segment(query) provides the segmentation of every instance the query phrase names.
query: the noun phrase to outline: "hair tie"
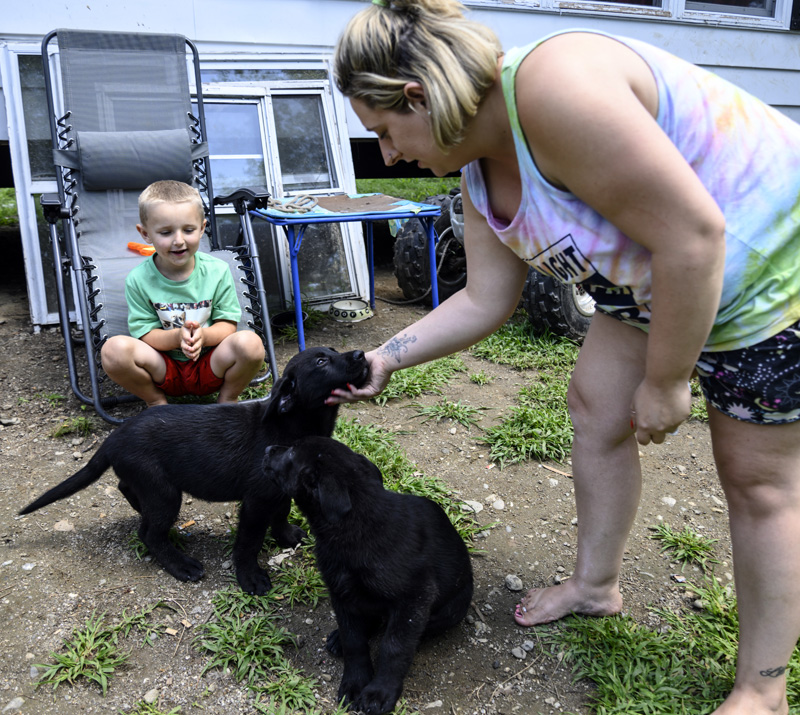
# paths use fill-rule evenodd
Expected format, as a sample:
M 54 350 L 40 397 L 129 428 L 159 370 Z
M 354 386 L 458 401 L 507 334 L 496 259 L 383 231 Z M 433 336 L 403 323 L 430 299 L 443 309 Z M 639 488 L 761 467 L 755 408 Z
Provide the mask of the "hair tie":
M 389 0 L 372 0 L 372 4 L 380 6 L 380 7 L 389 8 Z

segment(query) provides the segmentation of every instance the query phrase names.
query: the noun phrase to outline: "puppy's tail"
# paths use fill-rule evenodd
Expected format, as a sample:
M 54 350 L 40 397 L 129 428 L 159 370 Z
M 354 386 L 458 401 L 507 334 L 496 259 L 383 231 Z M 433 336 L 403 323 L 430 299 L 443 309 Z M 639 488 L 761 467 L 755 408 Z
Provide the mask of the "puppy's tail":
M 73 475 L 48 491 L 20 511 L 19 515 L 28 514 L 61 499 L 71 496 L 98 480 L 111 464 L 104 444 L 83 468 Z

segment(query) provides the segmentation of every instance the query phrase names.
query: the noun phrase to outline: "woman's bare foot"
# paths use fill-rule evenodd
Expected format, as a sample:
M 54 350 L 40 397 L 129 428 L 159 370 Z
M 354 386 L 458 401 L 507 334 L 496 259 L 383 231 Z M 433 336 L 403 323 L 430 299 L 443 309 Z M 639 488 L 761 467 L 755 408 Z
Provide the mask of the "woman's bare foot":
M 552 622 L 572 614 L 579 614 L 593 616 L 607 616 L 619 613 L 622 608 L 622 597 L 617 587 L 607 590 L 582 589 L 576 581 L 570 579 L 563 584 L 541 589 L 530 589 L 516 608 L 514 616 L 517 623 L 522 626 L 532 626 Z

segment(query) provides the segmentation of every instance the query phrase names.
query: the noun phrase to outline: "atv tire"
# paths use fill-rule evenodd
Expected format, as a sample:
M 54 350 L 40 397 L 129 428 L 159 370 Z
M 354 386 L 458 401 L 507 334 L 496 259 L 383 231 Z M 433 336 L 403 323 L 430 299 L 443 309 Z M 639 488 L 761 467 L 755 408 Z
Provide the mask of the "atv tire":
M 595 310 L 594 301 L 580 286 L 562 283 L 547 275 L 538 272 L 530 268 L 523 292 L 523 303 L 534 330 L 538 334 L 547 332 L 581 342 L 585 336 Z
M 394 247 L 394 272 L 403 295 L 409 301 L 420 300 L 432 306 L 432 297 L 426 232 L 421 221 L 417 219 L 410 219 L 403 224 L 396 237 Z M 465 286 L 467 273 L 466 260 L 463 243 L 454 236 L 451 226 L 450 210 L 451 195 L 427 197 L 423 202 L 439 206 L 443 214 L 435 220 L 434 227 L 439 238 L 436 248 L 437 274 L 437 282 L 440 303 Z

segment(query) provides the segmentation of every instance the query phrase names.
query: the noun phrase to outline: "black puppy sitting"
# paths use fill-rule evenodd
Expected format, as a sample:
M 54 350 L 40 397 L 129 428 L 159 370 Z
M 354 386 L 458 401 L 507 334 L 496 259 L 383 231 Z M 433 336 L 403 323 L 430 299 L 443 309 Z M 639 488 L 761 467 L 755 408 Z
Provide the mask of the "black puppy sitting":
M 51 489 L 18 513 L 26 514 L 74 494 L 98 480 L 110 466 L 115 470 L 120 491 L 141 517 L 138 535 L 154 557 L 176 579 L 195 582 L 204 575 L 202 563 L 180 552 L 169 542 L 168 533 L 180 510 L 183 492 L 210 502 L 241 501 L 238 528 L 233 554 L 237 579 L 243 591 L 262 595 L 271 588 L 270 578 L 256 561 L 268 526 L 279 546 L 294 546 L 304 537 L 303 530 L 286 522 L 292 501 L 272 480 L 265 479 L 262 467 L 264 449 L 271 444 L 287 445 L 306 435 L 330 435 L 333 431 L 339 407 L 324 404 L 333 388 L 364 384 L 369 368 L 361 350 L 340 354 L 331 348 L 310 348 L 292 357 L 282 376 L 274 384 L 268 400 L 236 404 L 208 405 L 167 405 L 147 409 L 112 432 L 83 469 Z
M 288 447 L 267 447 L 264 460 L 265 474 L 292 497 L 305 515 L 316 538 L 316 558 L 329 592 L 339 628 L 328 636 L 327 648 L 335 655 L 344 657 L 344 672 L 337 696 L 352 708 L 373 715 L 392 711 L 401 693 L 403 682 L 421 638 L 440 633 L 461 621 L 470 607 L 473 590 L 471 563 L 466 546 L 440 505 L 426 498 L 384 490 L 381 472 L 370 460 L 329 437 L 307 437 Z M 380 644 L 377 669 L 374 673 L 367 639 L 385 622 L 385 631 Z

